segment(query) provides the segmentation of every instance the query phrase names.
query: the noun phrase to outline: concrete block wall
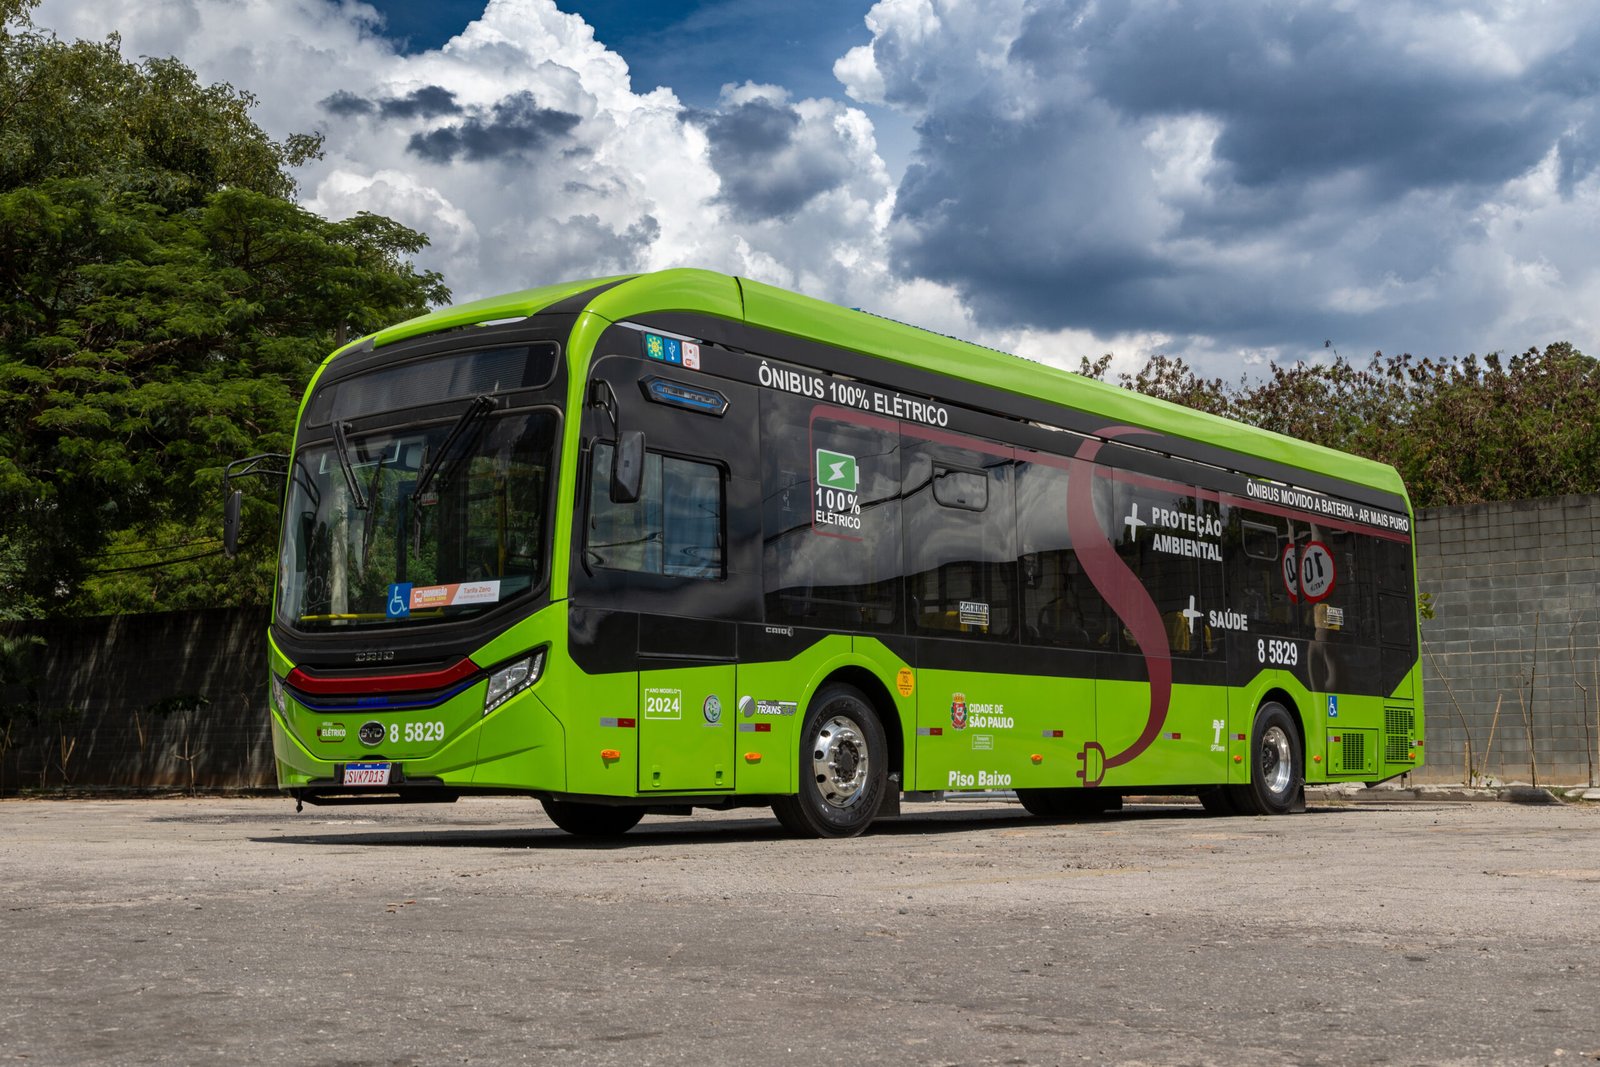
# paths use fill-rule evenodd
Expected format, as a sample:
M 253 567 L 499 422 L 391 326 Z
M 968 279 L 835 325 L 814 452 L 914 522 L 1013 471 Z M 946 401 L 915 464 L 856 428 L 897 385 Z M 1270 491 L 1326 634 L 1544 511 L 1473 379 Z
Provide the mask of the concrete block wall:
M 1502 781 L 1531 781 L 1536 774 L 1540 784 L 1587 784 L 1600 769 L 1598 706 L 1600 702 L 1600 494 L 1425 509 L 1416 514 L 1419 588 L 1432 599 L 1434 617 L 1422 622 L 1427 734 L 1426 765 L 1414 780 L 1463 782 L 1469 738 L 1474 773 Z

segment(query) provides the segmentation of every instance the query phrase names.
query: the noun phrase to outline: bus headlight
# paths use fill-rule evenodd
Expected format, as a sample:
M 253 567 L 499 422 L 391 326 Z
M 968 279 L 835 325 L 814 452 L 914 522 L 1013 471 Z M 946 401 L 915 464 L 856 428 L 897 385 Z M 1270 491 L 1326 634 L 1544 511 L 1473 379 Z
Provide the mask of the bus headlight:
M 485 716 L 510 698 L 535 683 L 540 676 L 547 649 L 541 648 L 496 670 L 490 675 L 483 712 Z
M 281 678 L 274 673 L 269 675 L 270 702 L 273 709 L 281 715 L 286 715 L 286 701 L 284 687 Z

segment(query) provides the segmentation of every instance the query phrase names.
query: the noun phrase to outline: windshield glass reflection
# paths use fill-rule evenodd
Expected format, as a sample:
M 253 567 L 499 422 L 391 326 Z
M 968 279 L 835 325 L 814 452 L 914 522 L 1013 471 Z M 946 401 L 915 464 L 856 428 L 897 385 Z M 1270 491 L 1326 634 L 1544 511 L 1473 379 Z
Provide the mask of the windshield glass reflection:
M 548 491 L 558 421 L 551 411 L 533 411 L 345 436 L 345 467 L 333 443 L 305 449 L 294 460 L 280 562 L 277 610 L 279 623 L 309 631 L 378 626 L 413 626 L 482 612 L 543 585 L 548 563 Z

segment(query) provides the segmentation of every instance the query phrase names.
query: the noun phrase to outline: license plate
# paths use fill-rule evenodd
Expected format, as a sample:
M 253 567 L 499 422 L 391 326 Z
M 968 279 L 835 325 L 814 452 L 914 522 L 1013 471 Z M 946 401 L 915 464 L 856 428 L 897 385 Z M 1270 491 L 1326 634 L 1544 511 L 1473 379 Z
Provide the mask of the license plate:
M 385 786 L 389 784 L 392 764 L 384 762 L 346 764 L 343 779 L 343 786 Z

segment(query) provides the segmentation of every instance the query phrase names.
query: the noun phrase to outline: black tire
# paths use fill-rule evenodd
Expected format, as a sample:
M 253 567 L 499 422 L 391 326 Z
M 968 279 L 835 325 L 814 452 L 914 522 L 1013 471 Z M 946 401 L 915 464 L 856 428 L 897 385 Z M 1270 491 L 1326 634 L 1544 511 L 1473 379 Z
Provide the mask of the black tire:
M 634 827 L 641 819 L 644 813 L 643 808 L 543 799 L 542 804 L 547 815 L 557 827 L 576 836 L 604 838 L 621 836 Z
M 865 697 L 852 686 L 837 684 L 824 687 L 813 699 L 802 724 L 799 750 L 798 795 L 778 799 L 773 805 L 774 813 L 785 828 L 798 836 L 838 838 L 860 835 L 870 824 L 883 802 L 887 781 L 887 747 L 883 727 Z
M 1240 813 L 1234 806 L 1228 787 L 1218 787 L 1199 794 L 1198 799 L 1207 813 L 1213 816 L 1233 816 Z
M 1304 783 L 1304 758 L 1297 731 L 1289 712 L 1282 704 L 1268 701 L 1258 709 L 1251 735 L 1250 764 L 1251 777 L 1248 784 L 1226 787 L 1229 799 L 1240 815 L 1280 815 L 1290 813 L 1296 802 Z
M 1097 817 L 1113 810 L 1120 810 L 1122 803 L 1121 795 L 1094 789 L 1064 788 L 1060 789 L 1017 789 L 1016 793 L 1019 801 L 1030 814 L 1045 819 L 1076 819 Z

